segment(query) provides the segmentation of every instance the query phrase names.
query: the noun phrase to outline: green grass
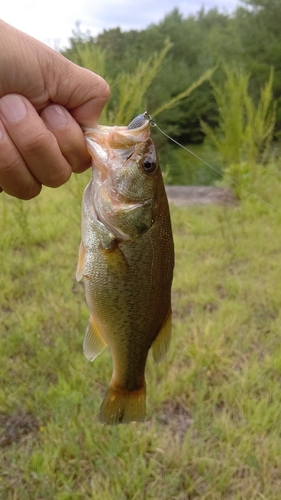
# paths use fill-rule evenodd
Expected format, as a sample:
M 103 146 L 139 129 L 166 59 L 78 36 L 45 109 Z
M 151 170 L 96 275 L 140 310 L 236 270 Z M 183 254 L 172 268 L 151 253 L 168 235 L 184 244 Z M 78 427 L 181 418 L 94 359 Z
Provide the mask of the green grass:
M 0 499 L 7 500 L 149 500 L 219 500 L 276 500 L 280 498 L 281 480 L 281 315 L 281 175 L 274 168 L 272 173 L 256 178 L 255 192 L 275 207 L 271 207 L 245 195 L 238 207 L 209 206 L 181 208 L 171 207 L 176 250 L 176 264 L 173 291 L 174 324 L 172 345 L 167 357 L 159 366 L 155 366 L 150 355 L 147 367 L 147 422 L 114 427 L 102 426 L 97 419 L 98 410 L 111 375 L 111 358 L 106 350 L 91 365 L 82 354 L 82 344 L 88 317 L 83 286 L 74 280 L 80 235 L 80 199 L 88 174 L 73 178 L 66 186 L 57 190 L 44 189 L 39 198 L 29 202 L 21 202 L 0 194 L 0 235 L 1 280 L 0 297 L 1 325 L 0 364 Z

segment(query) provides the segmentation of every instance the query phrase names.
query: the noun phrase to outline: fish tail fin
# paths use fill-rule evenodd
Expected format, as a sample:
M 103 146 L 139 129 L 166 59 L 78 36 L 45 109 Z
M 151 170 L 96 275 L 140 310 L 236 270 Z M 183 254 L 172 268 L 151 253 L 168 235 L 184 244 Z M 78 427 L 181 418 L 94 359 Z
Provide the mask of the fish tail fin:
M 99 419 L 103 424 L 116 425 L 122 423 L 129 423 L 133 421 L 143 422 L 146 415 L 146 392 L 145 385 L 140 389 L 133 391 L 124 391 L 115 389 L 111 384 L 107 390 L 99 412 Z

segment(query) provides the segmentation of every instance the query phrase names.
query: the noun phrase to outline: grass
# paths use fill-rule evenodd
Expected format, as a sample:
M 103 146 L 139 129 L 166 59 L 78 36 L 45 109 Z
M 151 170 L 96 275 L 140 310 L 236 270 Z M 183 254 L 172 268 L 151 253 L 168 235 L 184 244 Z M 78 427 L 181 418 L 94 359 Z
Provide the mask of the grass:
M 0 373 L 0 499 L 7 500 L 116 500 L 220 500 L 276 500 L 280 498 L 281 478 L 281 346 L 280 342 L 281 328 L 280 310 L 281 300 L 281 174 L 274 168 L 272 173 L 256 179 L 255 191 L 275 208 L 245 195 L 238 207 L 198 206 L 183 208 L 171 207 L 176 251 L 176 264 L 173 290 L 174 332 L 172 345 L 167 357 L 159 366 L 155 366 L 150 355 L 147 366 L 148 416 L 146 423 L 114 427 L 102 426 L 97 419 L 98 410 L 111 374 L 110 354 L 106 350 L 91 364 L 83 357 L 82 344 L 88 317 L 83 286 L 75 281 L 76 262 L 80 237 L 80 199 L 88 174 L 75 177 L 65 186 L 57 190 L 44 189 L 40 198 L 24 203 L 0 194 L 1 322 Z

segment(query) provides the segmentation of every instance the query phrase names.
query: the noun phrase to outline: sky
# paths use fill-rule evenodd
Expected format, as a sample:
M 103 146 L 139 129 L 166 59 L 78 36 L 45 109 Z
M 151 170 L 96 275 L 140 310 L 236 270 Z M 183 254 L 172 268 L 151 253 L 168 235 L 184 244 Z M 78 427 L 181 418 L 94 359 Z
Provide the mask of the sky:
M 119 0 L 47 0 L 43 2 L 39 0 L 8 0 L 1 2 L 0 15 L 1 19 L 56 49 L 61 49 L 67 46 L 68 40 L 71 35 L 77 21 L 81 22 L 80 27 L 83 32 L 89 30 L 93 37 L 104 30 L 119 27 L 124 31 L 133 29 L 140 30 L 145 28 L 152 23 L 157 23 L 161 20 L 176 7 L 184 17 L 190 14 L 196 14 L 203 6 L 207 12 L 211 8 L 216 7 L 221 11 L 231 12 L 242 3 L 238 0 Z

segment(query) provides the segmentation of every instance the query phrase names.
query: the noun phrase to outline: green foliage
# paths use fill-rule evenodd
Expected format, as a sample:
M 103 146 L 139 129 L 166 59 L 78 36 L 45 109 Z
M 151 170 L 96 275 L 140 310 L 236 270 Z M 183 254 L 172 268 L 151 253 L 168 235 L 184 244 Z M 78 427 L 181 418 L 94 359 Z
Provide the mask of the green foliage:
M 130 108 L 132 95 L 134 101 L 142 88 L 144 93 L 141 104 L 134 106 L 138 113 L 147 108 L 150 113 L 169 101 L 174 104 L 178 104 L 173 110 L 169 109 L 159 116 L 159 125 L 164 124 L 166 120 L 175 122 L 174 129 L 181 127 L 181 103 L 187 102 L 187 90 L 215 63 L 199 65 L 192 57 L 192 68 L 190 64 L 190 51 L 194 52 L 194 45 L 190 36 L 190 45 L 186 35 L 186 20 L 175 10 L 172 14 L 167 16 L 159 27 L 153 25 L 143 32 L 130 31 L 122 33 L 119 28 L 104 32 L 95 39 L 91 38 L 88 34 L 84 35 L 77 28 L 70 41 L 72 46 L 63 53 L 72 60 L 101 74 L 108 80 L 112 88 L 112 97 L 108 107 L 107 115 L 102 117 L 104 122 L 112 123 L 118 110 L 118 103 L 122 102 L 123 90 L 127 99 L 125 106 Z M 100 64 L 95 65 L 94 58 L 89 65 L 89 58 L 93 45 L 100 48 L 106 58 L 105 68 L 100 69 Z M 153 67 L 156 63 L 156 58 L 161 54 L 167 43 L 167 37 L 171 40 L 171 47 L 153 76 Z M 81 57 L 81 47 L 84 43 L 88 46 L 84 51 L 86 58 Z M 187 25 L 192 28 L 194 24 L 193 20 L 189 20 Z M 198 41 L 200 41 L 200 31 L 197 30 Z M 197 127 L 199 130 L 199 122 L 196 116 Z M 173 100 L 179 95 L 183 96 L 179 99 Z M 172 128 L 168 127 L 167 132 L 171 132 Z M 128 96 L 131 101 L 128 105 Z M 200 96 L 206 94 L 201 92 Z M 95 50 L 92 55 L 95 57 Z M 132 109 L 130 119 L 133 114 Z
M 153 111 L 153 117 L 157 116 L 158 115 L 164 111 L 172 108 L 176 106 L 180 101 L 184 99 L 188 96 L 197 88 L 203 83 L 207 80 L 209 80 L 217 68 L 215 67 L 216 68 L 209 69 L 202 75 L 193 83 L 186 89 L 171 99 L 167 102 L 164 102 L 160 107 Z
M 171 43 L 167 40 L 163 48 L 160 53 L 157 53 L 150 57 L 145 61 L 139 61 L 134 74 L 122 74 L 118 80 L 118 95 L 114 103 L 114 118 L 112 118 L 112 124 L 126 125 L 137 115 L 141 113 L 145 110 L 144 99 L 145 93 L 159 71 L 164 58 L 171 47 Z
M 82 34 L 78 24 L 70 41 L 70 48 L 63 52 L 67 57 L 103 75 L 112 87 L 112 97 L 101 119 L 101 123 L 117 124 L 116 118 L 118 113 L 118 124 L 126 123 L 136 114 L 146 109 L 153 116 L 155 110 L 159 127 L 182 144 L 201 144 L 205 137 L 200 123 L 204 121 L 212 130 L 218 126 L 220 118 L 215 97 L 208 79 L 189 93 L 189 89 L 207 72 L 222 62 L 212 76 L 215 85 L 223 88 L 225 80 L 224 66 L 231 62 L 232 68 L 240 68 L 240 76 L 244 74 L 249 99 L 244 105 L 247 111 L 235 110 L 235 100 L 239 91 L 235 89 L 232 113 L 236 113 L 236 122 L 244 123 L 244 112 L 250 115 L 254 112 L 253 127 L 243 131 L 245 135 L 249 135 L 247 142 L 251 142 L 251 135 L 255 129 L 256 137 L 245 154 L 226 169 L 239 170 L 240 162 L 250 163 L 245 157 L 255 157 L 258 142 L 270 143 L 271 128 L 274 124 L 274 112 L 276 112 L 276 124 L 273 132 L 275 140 L 280 136 L 281 122 L 281 75 L 279 62 L 281 57 L 281 33 L 280 28 L 281 0 L 248 0 L 231 15 L 216 9 L 207 10 L 202 9 L 195 15 L 185 17 L 176 9 L 169 13 L 157 24 L 151 24 L 147 29 L 140 31 L 134 30 L 123 32 L 118 28 L 106 30 L 94 38 L 88 33 Z M 180 165 L 170 148 L 169 142 L 154 131 L 154 138 L 163 164 L 167 161 L 172 181 L 181 177 Z M 236 128 L 232 140 L 228 143 L 229 153 L 238 158 L 236 143 L 245 140 Z M 270 117 L 270 113 L 265 117 L 267 107 L 266 98 L 260 97 L 263 91 L 270 98 L 270 85 L 276 108 Z M 156 60 L 164 50 L 167 38 L 172 44 L 159 66 Z M 272 66 L 274 71 L 268 80 L 268 75 Z M 260 116 L 255 112 L 259 102 Z M 208 174 L 202 182 L 211 180 Z M 260 159 L 264 161 L 263 154 L 259 153 Z M 264 133 L 268 133 L 268 139 L 264 138 Z M 263 122 L 265 128 L 259 128 Z M 122 109 L 118 110 L 121 102 Z
M 108 125 L 126 125 L 137 115 L 141 113 L 147 108 L 146 103 L 146 92 L 161 70 L 169 52 L 172 48 L 172 44 L 166 39 L 163 49 L 144 60 L 140 60 L 133 72 L 127 72 L 123 71 L 113 79 L 109 75 L 107 60 L 107 53 L 108 49 L 101 48 L 90 39 L 79 32 L 76 39 L 72 52 L 65 54 L 75 62 L 82 66 L 97 72 L 105 78 L 111 86 L 112 90 L 111 100 L 106 106 L 101 117 L 101 123 Z M 198 176 L 188 176 L 186 171 L 182 171 L 176 156 L 170 148 L 165 148 L 162 152 L 160 147 L 160 154 L 161 164 L 165 177 L 167 183 L 183 182 L 186 178 L 198 179 Z M 177 104 L 188 96 L 202 84 L 210 79 L 217 67 L 206 71 L 185 89 L 170 99 L 163 102 L 152 113 L 153 118 L 168 110 L 174 108 Z M 205 183 L 204 179 L 201 177 L 202 182 Z M 206 179 L 210 178 L 207 174 Z
M 106 125 L 127 125 L 134 117 L 145 110 L 144 96 L 147 89 L 159 71 L 163 60 L 171 46 L 170 42 L 166 40 L 163 49 L 158 53 L 153 54 L 144 61 L 139 61 L 133 73 L 129 73 L 122 71 L 113 79 L 107 70 L 108 65 L 107 60 L 107 50 L 101 48 L 90 40 L 88 40 L 83 43 L 75 46 L 73 50 L 65 53 L 72 61 L 103 76 L 108 82 L 112 89 L 112 94 L 110 103 L 105 108 L 101 118 L 101 122 Z
M 281 321 L 280 317 L 281 299 L 280 283 L 281 195 L 280 167 L 271 165 L 256 175 L 255 191 L 275 207 L 247 198 L 237 207 L 201 206 L 185 208 L 171 207 L 176 253 L 176 264 L 173 288 L 173 340 L 167 358 L 157 367 L 149 355 L 146 374 L 148 395 L 148 422 L 113 428 L 101 425 L 97 419 L 98 409 L 111 375 L 111 358 L 107 349 L 91 365 L 83 355 L 82 346 L 88 315 L 83 286 L 74 279 L 80 235 L 80 198 L 89 173 L 73 177 L 67 185 L 57 190 L 44 189 L 39 198 L 19 206 L 17 201 L 2 193 L 0 197 L 0 232 L 1 280 L 0 303 L 1 325 L 0 372 L 0 498 L 4 500 L 67 500 L 120 499 L 149 500 L 224 499 L 235 500 L 278 499 L 280 495 L 281 441 L 280 431 Z M 26 226 L 30 234 L 26 240 Z
M 77 64 L 107 78 L 105 66 L 108 55 L 107 50 L 102 48 L 93 42 L 94 40 L 89 33 L 90 32 L 83 33 L 80 28 L 80 23 L 78 22 L 73 32 L 73 36 L 70 40 L 71 45 L 71 49 L 67 49 L 63 52 L 64 56 L 68 58 Z
M 259 162 L 263 163 L 266 159 L 269 147 L 272 142 L 276 119 L 276 102 L 273 101 L 273 94 L 272 90 L 274 71 L 271 67 L 269 79 L 261 89 L 259 103 L 254 102 L 254 101 L 247 92 L 245 92 L 244 101 L 245 99 L 246 119 L 245 133 L 246 139 L 246 147 L 249 148 L 248 161 L 254 164 Z
M 137 115 L 146 110 L 145 101 L 145 94 L 157 75 L 160 71 L 164 60 L 172 46 L 167 38 L 161 51 L 155 53 L 144 60 L 139 60 L 136 67 L 132 73 L 122 71 L 115 79 L 111 79 L 107 67 L 107 51 L 101 48 L 91 40 L 79 41 L 72 50 L 65 53 L 72 61 L 101 75 L 108 81 L 112 88 L 112 95 L 110 103 L 105 108 L 101 120 L 105 125 L 126 125 Z M 164 103 L 153 112 L 153 116 L 158 115 L 165 110 L 170 109 L 182 100 L 188 96 L 205 81 L 210 79 L 216 68 L 213 68 L 206 71 L 194 82 L 186 89 Z
M 248 91 L 250 74 L 224 66 L 226 78 L 225 83 L 221 85 L 213 84 L 213 90 L 217 105 L 220 118 L 218 129 L 213 129 L 207 124 L 202 121 L 202 128 L 207 137 L 213 142 L 218 151 L 225 170 L 226 177 L 236 184 L 238 189 L 241 184 L 244 170 L 249 170 L 253 177 L 257 163 L 265 162 L 268 149 L 272 141 L 275 123 L 275 106 L 272 93 L 273 71 L 272 69 L 268 81 L 261 90 L 258 103 L 254 102 Z
M 234 71 L 225 65 L 226 82 L 222 85 L 212 84 L 214 94 L 217 104 L 219 116 L 219 126 L 216 131 L 203 121 L 201 122 L 202 128 L 207 137 L 212 141 L 220 153 L 223 163 L 229 164 L 232 163 L 239 163 L 244 150 L 244 131 L 245 127 L 244 118 L 244 112 L 245 106 L 244 99 L 247 92 L 249 79 L 249 75 Z
M 279 133 L 281 125 L 281 109 L 280 105 L 281 87 L 281 70 L 280 66 L 281 48 L 281 36 L 279 19 L 281 15 L 281 0 L 250 0 L 242 2 L 246 5 L 238 9 L 234 21 L 242 45 L 244 49 L 241 59 L 244 65 L 252 75 L 251 82 L 251 92 L 255 98 L 258 95 L 260 86 L 264 84 L 268 77 L 269 66 L 274 68 L 274 77 L 273 86 L 274 96 L 277 101 L 277 127 L 276 129 Z
M 214 184 L 216 181 L 221 180 L 221 165 L 216 150 L 213 148 L 206 142 L 202 144 L 189 146 L 189 152 L 177 146 L 171 146 L 170 148 L 166 148 L 164 152 L 160 151 L 160 162 L 164 177 L 164 182 L 168 185 L 191 185 L 200 186 Z M 211 168 L 204 163 L 198 158 L 201 158 L 213 168 Z

